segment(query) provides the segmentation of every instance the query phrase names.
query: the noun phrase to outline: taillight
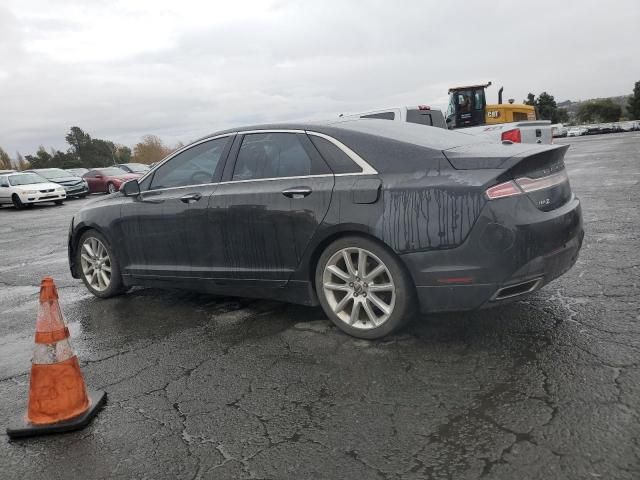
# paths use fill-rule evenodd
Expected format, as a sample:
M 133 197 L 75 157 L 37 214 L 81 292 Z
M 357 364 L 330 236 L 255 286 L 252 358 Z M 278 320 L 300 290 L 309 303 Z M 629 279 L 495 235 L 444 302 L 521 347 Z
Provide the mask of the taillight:
M 487 197 L 491 200 L 518 195 L 525 193 L 529 193 L 554 187 L 570 180 L 567 174 L 565 170 L 545 177 L 534 179 L 526 177 L 522 177 L 512 181 L 508 181 L 494 186 L 486 190 Z
M 430 110 L 430 106 L 424 105 L 419 105 L 418 108 L 420 110 Z
M 521 134 L 520 129 L 516 128 L 517 129 L 513 129 L 503 132 L 501 136 L 501 140 L 504 141 L 510 141 L 514 143 L 521 143 Z
M 522 190 L 518 187 L 514 181 L 509 181 L 493 186 L 486 190 L 486 195 L 490 200 L 518 195 L 522 194 Z
M 569 181 L 568 175 L 565 170 L 564 170 L 548 176 L 536 179 L 533 179 L 526 177 L 516 179 L 517 183 L 524 192 L 528 193 L 544 189 L 550 188 Z

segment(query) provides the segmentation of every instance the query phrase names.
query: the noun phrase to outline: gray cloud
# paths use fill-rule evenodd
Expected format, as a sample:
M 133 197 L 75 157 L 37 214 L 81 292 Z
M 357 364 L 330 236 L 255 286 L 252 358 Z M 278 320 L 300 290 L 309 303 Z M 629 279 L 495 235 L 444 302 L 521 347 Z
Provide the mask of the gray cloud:
M 9 7 L 0 8 L 0 146 L 11 152 L 31 153 L 41 144 L 65 149 L 64 135 L 71 125 L 79 125 L 93 135 L 132 145 L 145 133 L 156 133 L 169 142 L 188 141 L 213 130 L 244 123 L 334 117 L 339 113 L 390 106 L 426 103 L 443 107 L 448 85 L 490 80 L 505 87 L 505 95 L 520 100 L 529 92 L 550 91 L 559 100 L 625 94 L 640 77 L 635 47 L 640 8 L 637 1 L 601 2 L 498 1 L 481 4 L 462 2 L 337 2 L 238 2 L 234 4 L 190 1 L 161 3 L 144 0 L 125 2 L 49 2 L 42 0 L 9 0 Z

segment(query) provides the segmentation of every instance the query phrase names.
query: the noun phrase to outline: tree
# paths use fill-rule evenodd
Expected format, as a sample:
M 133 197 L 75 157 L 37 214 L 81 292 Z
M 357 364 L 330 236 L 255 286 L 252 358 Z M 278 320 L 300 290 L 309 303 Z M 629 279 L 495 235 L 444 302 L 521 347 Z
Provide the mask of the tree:
M 11 160 L 8 154 L 0 147 L 0 169 L 9 170 L 13 168 Z
M 70 153 L 76 156 L 83 163 L 89 165 L 91 160 L 92 141 L 91 137 L 80 128 L 76 126 L 73 126 L 65 137 L 65 139 L 70 146 Z
M 614 122 L 619 120 L 622 113 L 622 107 L 614 102 L 610 99 L 599 99 L 597 100 L 590 101 L 581 105 L 577 113 L 577 118 L 580 122 L 587 123 Z
M 631 119 L 640 119 L 640 81 L 636 81 L 633 92 L 628 101 L 627 110 Z
M 115 158 L 116 156 L 116 163 L 127 163 L 131 162 L 132 156 L 132 152 L 130 148 L 126 146 L 122 145 L 116 145 Z
M 43 146 L 40 146 L 35 156 L 31 155 L 27 155 L 25 158 L 30 164 L 32 168 L 48 168 L 52 167 L 51 161 L 53 157 L 50 153 L 45 150 Z
M 169 154 L 172 150 L 170 147 L 166 146 L 158 136 L 154 135 L 146 135 L 142 137 L 142 141 L 135 145 L 133 151 L 133 159 L 137 162 L 146 164 L 150 164 L 159 161 Z
M 50 162 L 52 167 L 60 168 L 64 169 L 73 168 L 78 168 L 83 166 L 82 162 L 74 155 L 68 152 L 55 151 Z
M 558 107 L 554 97 L 545 91 L 540 94 L 536 100 L 534 93 L 529 93 L 526 100 L 524 100 L 524 104 L 528 105 L 535 106 L 538 119 L 549 120 L 553 123 L 565 123 L 569 121 L 568 112 L 564 109 Z
M 19 171 L 23 171 L 28 169 L 31 168 L 31 167 L 30 163 L 26 160 L 25 159 L 20 152 L 17 152 L 16 159 L 17 157 L 17 166 Z
M 528 93 L 527 98 L 527 99 L 523 101 L 524 104 L 532 106 L 535 106 L 535 95 L 532 93 Z

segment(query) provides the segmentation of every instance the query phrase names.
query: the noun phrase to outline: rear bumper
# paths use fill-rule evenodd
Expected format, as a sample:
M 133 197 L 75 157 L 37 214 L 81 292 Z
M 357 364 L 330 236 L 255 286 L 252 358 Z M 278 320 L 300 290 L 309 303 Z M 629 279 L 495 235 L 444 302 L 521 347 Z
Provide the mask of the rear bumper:
M 414 280 L 421 311 L 428 312 L 472 310 L 510 302 L 535 291 L 566 272 L 575 264 L 584 236 L 580 203 L 575 197 L 562 207 L 552 212 L 540 212 L 527 197 L 518 197 L 489 202 L 481 214 L 465 242 L 459 247 L 452 249 L 412 253 L 401 255 Z

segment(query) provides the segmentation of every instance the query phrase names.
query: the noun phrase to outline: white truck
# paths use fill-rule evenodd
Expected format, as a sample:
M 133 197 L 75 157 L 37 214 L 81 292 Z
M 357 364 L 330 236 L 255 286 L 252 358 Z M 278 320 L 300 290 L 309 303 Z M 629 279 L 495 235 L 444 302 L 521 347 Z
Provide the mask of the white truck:
M 540 120 L 529 120 L 506 123 L 465 127 L 458 129 L 458 131 L 472 135 L 485 137 L 497 142 L 506 141 L 514 143 L 531 143 L 548 144 L 552 143 L 551 126 L 550 121 Z M 426 105 L 421 105 L 413 107 L 409 106 L 383 109 L 345 115 L 341 113 L 340 118 L 361 118 L 380 119 L 401 122 L 417 123 L 423 125 L 447 129 L 447 124 L 441 110 L 432 108 Z

